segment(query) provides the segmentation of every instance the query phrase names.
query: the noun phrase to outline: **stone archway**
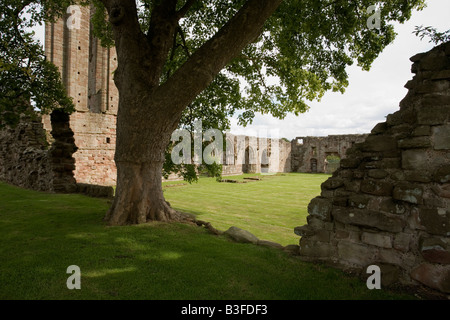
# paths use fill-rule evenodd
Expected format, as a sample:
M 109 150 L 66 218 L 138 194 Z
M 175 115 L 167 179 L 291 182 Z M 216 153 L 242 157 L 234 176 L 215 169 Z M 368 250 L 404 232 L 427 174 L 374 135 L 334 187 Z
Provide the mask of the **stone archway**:
M 318 160 L 316 158 L 312 158 L 310 161 L 310 172 L 313 173 L 317 173 L 318 171 Z
M 269 157 L 267 149 L 264 149 L 261 154 L 261 173 L 268 173 L 269 171 Z
M 254 149 L 250 146 L 248 146 L 245 150 L 245 161 L 242 168 L 243 173 L 256 173 L 257 166 L 256 155 Z
M 340 166 L 341 157 L 340 157 L 338 153 L 328 153 L 327 152 L 326 157 L 324 160 L 324 168 L 323 172 L 329 174 L 331 174 L 335 172 Z

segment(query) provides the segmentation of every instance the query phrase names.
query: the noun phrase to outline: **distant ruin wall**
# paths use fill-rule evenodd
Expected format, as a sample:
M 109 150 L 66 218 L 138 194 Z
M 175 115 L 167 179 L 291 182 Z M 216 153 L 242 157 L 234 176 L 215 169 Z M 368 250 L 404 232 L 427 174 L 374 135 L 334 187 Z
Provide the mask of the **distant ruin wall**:
M 443 292 L 450 293 L 450 43 L 445 43 L 428 52 L 412 57 L 412 71 L 416 75 L 405 86 L 410 90 L 400 104 L 400 110 L 388 116 L 386 122 L 378 124 L 364 142 L 355 144 L 347 153 L 347 158 L 341 161 L 341 166 L 330 179 L 323 183 L 321 195 L 310 202 L 308 209 L 307 225 L 295 228 L 295 233 L 300 236 L 300 254 L 305 260 L 324 261 L 346 268 L 353 268 L 365 272 L 368 265 L 377 265 L 381 268 L 383 285 L 388 285 L 397 282 L 405 284 L 422 284 Z
M 298 137 L 292 141 L 291 152 L 292 170 L 293 172 L 316 173 L 333 173 L 337 168 L 331 167 L 331 163 L 328 164 L 327 157 L 332 156 L 342 159 L 346 156 L 346 152 L 356 143 L 362 142 L 367 136 L 367 134 L 350 134 L 348 135 L 331 135 L 323 137 Z

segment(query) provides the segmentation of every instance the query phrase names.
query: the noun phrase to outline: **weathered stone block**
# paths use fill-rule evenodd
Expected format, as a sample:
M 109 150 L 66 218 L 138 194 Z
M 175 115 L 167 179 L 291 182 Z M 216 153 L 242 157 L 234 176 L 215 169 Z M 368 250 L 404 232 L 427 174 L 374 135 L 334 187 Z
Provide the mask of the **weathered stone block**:
M 244 243 L 251 243 L 255 244 L 257 243 L 259 239 L 254 235 L 248 231 L 246 230 L 241 229 L 233 226 L 224 232 L 224 234 L 232 238 L 234 241 Z
M 392 237 L 389 235 L 379 233 L 375 233 L 363 232 L 361 235 L 361 241 L 364 243 L 375 246 L 385 248 L 392 248 Z
M 431 135 L 431 127 L 429 126 L 419 126 L 415 128 L 412 133 L 413 136 L 427 136 Z
M 414 63 L 414 62 L 418 62 L 419 61 L 427 55 L 427 53 L 418 53 L 411 57 L 410 58 L 409 60 Z
M 412 237 L 412 235 L 411 234 L 403 233 L 398 233 L 394 236 L 393 247 L 395 249 L 403 252 L 407 252 L 410 248 L 410 244 Z
M 343 207 L 347 206 L 348 201 L 348 197 L 343 196 L 345 197 L 334 197 L 332 200 L 332 205 L 335 206 L 343 206 Z
M 380 267 L 381 275 L 381 283 L 382 287 L 388 287 L 395 284 L 399 282 L 399 280 L 401 273 L 401 268 L 398 266 L 393 264 L 385 263 L 379 263 L 378 266 Z
M 324 242 L 329 243 L 332 236 L 330 231 L 324 230 L 317 230 L 313 235 L 308 238 L 313 241 Z
M 262 246 L 272 248 L 281 249 L 284 247 L 281 244 L 266 240 L 258 240 L 256 244 Z
M 401 218 L 394 216 L 390 216 L 386 214 L 376 211 L 366 210 L 361 210 L 350 208 L 341 208 L 337 207 L 332 210 L 332 215 L 336 220 L 345 224 L 375 228 L 383 231 L 394 232 L 402 232 L 405 222 Z
M 439 126 L 433 127 L 432 131 L 432 135 L 433 145 L 435 150 L 450 150 L 450 125 L 441 125 L 443 126 Z M 450 106 L 449 108 L 449 114 L 450 112 Z
M 300 247 L 297 245 L 295 245 L 291 244 L 293 245 L 288 245 L 284 247 L 283 248 L 284 251 L 291 255 L 296 256 L 300 255 Z
M 425 228 L 428 233 L 437 235 L 450 236 L 450 211 L 445 208 L 431 208 L 433 209 L 425 208 L 421 208 L 419 211 L 419 216 L 421 225 Z
M 390 182 L 382 181 L 378 180 L 366 179 L 368 180 L 364 180 L 361 184 L 361 191 L 368 194 L 383 196 L 388 196 L 392 194 L 393 186 Z
M 448 121 L 450 117 L 449 109 L 450 101 L 444 102 L 446 101 L 438 101 L 437 99 L 433 99 L 437 101 L 424 101 L 421 103 L 425 106 L 433 106 L 430 108 L 424 107 L 417 110 L 417 120 L 420 125 L 440 125 Z
M 299 236 L 302 237 L 306 236 L 307 237 L 314 235 L 315 231 L 310 225 L 305 225 L 303 226 L 299 226 L 294 228 L 294 233 Z
M 379 248 L 379 260 L 386 263 L 391 263 L 397 265 L 402 265 L 403 260 L 402 257 L 405 254 L 401 252 L 394 249 L 383 248 Z
M 354 264 L 361 266 L 368 265 L 377 260 L 377 256 L 378 252 L 377 248 L 363 244 L 355 243 L 343 240 L 337 245 L 339 259 Z
M 340 164 L 341 168 L 356 168 L 360 165 L 361 161 L 362 160 L 357 158 L 353 157 L 351 158 L 345 158 L 341 160 Z
M 413 269 L 410 275 L 414 279 L 427 286 L 445 293 L 450 293 L 450 266 L 444 266 L 433 264 L 428 263 L 424 263 Z
M 329 243 L 322 242 L 310 240 L 306 238 L 300 238 L 300 248 L 299 252 L 300 256 L 304 256 L 312 258 L 330 258 L 337 249 Z
M 435 237 L 424 239 L 421 242 L 420 250 L 425 260 L 432 263 L 446 264 L 450 264 L 450 245 L 446 242 L 444 242 L 441 238 Z
M 428 172 L 411 170 L 404 170 L 404 180 L 411 182 L 414 182 L 427 183 L 431 182 L 431 176 Z
M 371 169 L 373 170 L 369 170 L 368 175 L 371 178 L 378 179 L 382 179 L 386 178 L 389 174 L 388 172 L 382 169 Z
M 372 134 L 378 134 L 383 133 L 387 130 L 387 126 L 386 122 L 381 122 L 383 123 L 378 123 L 371 131 Z
M 345 190 L 349 192 L 358 193 L 360 190 L 361 185 L 361 181 L 357 180 L 350 180 L 345 182 Z
M 440 53 L 442 54 L 431 54 L 426 56 L 420 60 L 420 66 L 419 70 L 424 71 L 430 70 L 435 71 L 436 69 L 436 71 L 447 68 L 450 64 L 450 59 L 443 54 L 445 53 Z
M 396 150 L 397 148 L 397 143 L 395 139 L 391 136 L 383 135 L 369 135 L 365 141 L 362 146 L 363 151 L 372 152 L 380 152 Z
M 404 204 L 397 201 L 395 201 L 391 198 L 387 198 L 380 201 L 379 210 L 383 212 L 388 212 L 386 213 L 401 215 L 406 213 L 406 208 Z
M 425 136 L 420 136 L 422 137 L 416 137 L 403 139 L 399 140 L 398 145 L 399 148 L 404 149 L 423 148 L 427 148 L 431 146 L 431 140 L 429 137 Z
M 421 149 L 418 149 L 414 150 L 407 150 L 402 152 L 402 168 L 408 170 L 422 170 L 428 168 L 428 154 L 426 150 Z
M 433 80 L 439 80 L 450 79 L 450 70 L 442 70 L 433 74 L 431 78 Z
M 399 200 L 407 202 L 414 204 L 419 204 L 423 202 L 423 188 L 419 186 L 412 184 L 408 184 L 402 183 L 402 184 L 395 187 L 393 191 L 393 197 L 395 200 Z
M 322 184 L 322 188 L 331 190 L 336 189 L 344 185 L 344 180 L 340 178 L 337 178 L 333 177 L 328 179 L 323 183 Z
M 325 228 L 325 224 L 327 223 L 315 216 L 309 215 L 308 214 L 307 219 L 308 226 L 315 230 L 321 229 Z
M 360 194 L 356 194 L 349 197 L 349 205 L 352 207 L 359 209 L 365 209 L 369 203 L 370 197 L 365 195 Z
M 433 175 L 433 181 L 443 184 L 444 183 L 449 183 L 450 181 L 450 164 L 446 164 L 438 168 Z
M 328 199 L 316 197 L 316 198 L 312 199 L 308 206 L 308 212 L 309 214 L 318 218 L 322 220 L 327 221 L 330 219 L 330 215 L 332 207 L 332 202 Z
M 405 109 L 406 105 L 405 105 L 408 101 L 409 100 L 407 95 L 400 103 L 401 108 L 403 109 L 387 116 L 386 123 L 390 126 L 394 126 L 408 124 L 413 123 L 416 121 L 416 117 L 413 111 L 409 109 Z

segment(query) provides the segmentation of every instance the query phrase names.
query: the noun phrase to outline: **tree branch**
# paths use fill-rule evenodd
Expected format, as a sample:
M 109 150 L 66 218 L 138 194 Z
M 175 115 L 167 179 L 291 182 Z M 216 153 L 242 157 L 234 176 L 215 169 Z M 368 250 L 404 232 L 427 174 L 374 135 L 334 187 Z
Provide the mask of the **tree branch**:
M 211 83 L 217 74 L 250 43 L 253 41 L 261 34 L 264 23 L 281 4 L 282 0 L 248 0 L 244 5 L 229 22 L 222 27 L 213 37 L 200 47 L 164 84 L 155 89 L 155 98 L 159 98 L 163 101 L 167 92 L 172 92 L 173 117 L 177 119 L 186 106 Z
M 177 11 L 177 20 L 179 20 L 185 16 L 189 10 L 198 0 L 188 0 L 185 4 L 181 9 Z

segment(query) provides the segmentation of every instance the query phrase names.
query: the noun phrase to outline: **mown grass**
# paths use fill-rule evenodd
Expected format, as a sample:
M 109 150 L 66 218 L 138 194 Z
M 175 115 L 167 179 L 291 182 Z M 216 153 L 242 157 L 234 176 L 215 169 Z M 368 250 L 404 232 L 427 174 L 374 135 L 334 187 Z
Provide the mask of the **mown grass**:
M 166 187 L 164 193 L 165 197 L 175 209 L 193 214 L 199 219 L 210 222 L 216 228 L 224 231 L 232 226 L 236 226 L 248 230 L 261 239 L 273 241 L 283 245 L 298 244 L 299 238 L 293 231 L 295 227 L 306 224 L 307 206 L 311 199 L 319 195 L 321 183 L 327 179 L 330 175 L 318 174 L 287 173 L 275 175 L 261 175 L 249 174 L 237 176 L 224 177 L 224 179 L 247 183 L 219 183 L 213 178 L 200 178 L 198 183 L 189 184 L 177 182 L 163 182 Z M 243 179 L 254 176 L 259 177 L 260 181 Z
M 178 299 L 210 300 L 215 299 L 269 299 L 292 300 L 317 299 L 391 299 L 410 298 L 381 290 L 368 290 L 364 283 L 339 271 L 322 266 L 304 262 L 279 250 L 247 244 L 234 243 L 223 236 L 214 236 L 202 228 L 189 225 L 153 223 L 137 226 L 107 227 L 102 219 L 108 207 L 108 201 L 74 194 L 66 195 L 44 193 L 26 190 L 0 183 L 0 299 Z M 72 264 L 81 268 L 81 290 L 69 290 L 66 286 L 66 268 Z

